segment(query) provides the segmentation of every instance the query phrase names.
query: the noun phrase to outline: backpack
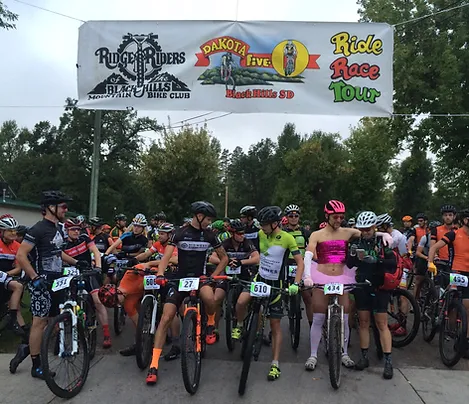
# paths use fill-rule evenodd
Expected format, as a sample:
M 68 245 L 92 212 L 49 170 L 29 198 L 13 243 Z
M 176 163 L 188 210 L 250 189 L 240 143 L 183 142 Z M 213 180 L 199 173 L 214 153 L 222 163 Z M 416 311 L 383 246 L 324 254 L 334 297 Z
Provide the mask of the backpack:
M 396 268 L 394 272 L 384 272 L 384 280 L 383 285 L 378 288 L 381 290 L 393 290 L 399 287 L 401 279 L 403 275 L 404 263 L 404 259 L 399 253 L 397 248 L 392 250 L 395 257 L 397 263 Z M 381 249 L 381 258 L 384 258 L 384 244 Z

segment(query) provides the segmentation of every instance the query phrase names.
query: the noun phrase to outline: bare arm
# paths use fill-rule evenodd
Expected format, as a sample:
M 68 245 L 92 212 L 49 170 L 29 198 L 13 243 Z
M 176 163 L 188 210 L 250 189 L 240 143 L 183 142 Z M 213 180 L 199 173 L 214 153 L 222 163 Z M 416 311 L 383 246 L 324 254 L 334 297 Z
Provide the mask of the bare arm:
M 417 247 L 416 256 L 425 260 L 429 259 L 428 258 L 428 257 L 423 254 L 423 249 L 424 247 L 423 246 L 419 246 Z
M 293 257 L 297 265 L 297 269 L 295 279 L 295 283 L 300 283 L 301 279 L 302 281 L 302 277 L 304 270 L 304 262 L 302 257 L 301 254 L 294 254 Z
M 413 243 L 414 245 L 415 236 L 410 236 L 407 242 L 407 247 L 408 251 L 412 251 Z
M 428 262 L 431 263 L 434 261 L 435 257 L 435 255 L 439 250 L 440 249 L 446 245 L 445 241 L 441 240 L 437 242 L 430 248 L 428 258 Z
M 19 262 L 16 262 L 13 269 L 7 272 L 8 275 L 11 276 L 16 276 L 21 274 L 21 268 L 18 263 Z
M 255 265 L 259 264 L 260 260 L 260 255 L 258 251 L 253 251 L 250 255 L 248 259 L 245 259 L 241 260 L 241 264 L 244 265 Z
M 217 276 L 224 270 L 228 263 L 228 256 L 225 250 L 221 245 L 220 247 L 216 248 L 215 251 L 217 255 L 220 260 L 220 262 L 217 266 L 213 274 L 213 276 Z
M 89 245 L 89 249 L 93 254 L 96 268 L 102 268 L 101 264 L 101 256 L 99 251 L 95 244 L 93 243 L 90 247 Z
M 34 247 L 34 245 L 28 242 L 22 242 L 18 250 L 16 257 L 19 264 L 29 278 L 32 279 L 36 278 L 38 275 L 32 266 L 28 258 L 28 255 Z
M 220 260 L 216 252 L 214 252 L 210 255 L 209 259 L 209 263 L 214 265 L 218 265 L 220 262 Z
M 151 256 L 153 252 L 151 249 L 151 248 L 146 251 L 139 254 L 135 257 L 139 262 L 143 261 L 147 259 Z
M 64 252 L 62 252 L 61 256 L 63 261 L 64 261 L 70 265 L 74 266 L 75 265 L 77 264 L 78 260 L 75 260 L 77 259 L 71 257 Z
M 122 240 L 119 238 L 106 250 L 105 254 L 112 254 L 115 250 L 117 248 L 122 244 Z
M 158 268 L 158 276 L 163 276 L 172 256 L 175 246 L 171 245 L 168 245 L 165 250 L 164 254 L 159 263 Z

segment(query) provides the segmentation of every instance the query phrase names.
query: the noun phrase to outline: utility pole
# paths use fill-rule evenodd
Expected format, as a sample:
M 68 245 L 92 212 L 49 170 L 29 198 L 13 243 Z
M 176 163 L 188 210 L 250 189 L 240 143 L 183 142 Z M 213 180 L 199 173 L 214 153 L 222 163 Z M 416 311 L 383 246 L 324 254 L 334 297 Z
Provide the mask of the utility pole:
M 225 188 L 225 217 L 228 217 L 228 183 L 226 183 Z
M 98 192 L 99 182 L 100 149 L 101 143 L 102 114 L 102 110 L 95 110 L 94 135 L 94 141 L 92 161 L 91 183 L 90 186 L 89 214 L 89 218 L 97 215 Z

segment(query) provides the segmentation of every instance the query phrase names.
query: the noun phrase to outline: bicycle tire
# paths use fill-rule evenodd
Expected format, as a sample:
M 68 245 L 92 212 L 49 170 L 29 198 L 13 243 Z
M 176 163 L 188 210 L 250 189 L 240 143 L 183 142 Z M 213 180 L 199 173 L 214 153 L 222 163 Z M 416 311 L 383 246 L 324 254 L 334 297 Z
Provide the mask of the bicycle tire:
M 341 321 L 341 317 L 337 314 L 332 314 L 329 320 L 328 339 L 328 354 L 329 370 L 329 374 L 331 385 L 334 389 L 340 388 L 341 372 L 342 344 L 341 343 L 341 330 L 342 326 Z
M 118 336 L 122 333 L 124 325 L 125 325 L 125 314 L 124 309 L 122 306 L 118 305 L 116 306 L 115 306 L 113 310 L 114 312 L 114 331 L 116 336 Z
M 249 312 L 243 323 L 242 347 L 241 348 L 241 360 L 244 360 L 244 356 L 246 351 L 248 340 L 248 336 L 249 326 L 251 323 L 253 314 L 251 310 Z
M 229 351 L 232 352 L 235 347 L 234 340 L 232 339 L 233 319 L 235 318 L 234 311 L 234 306 L 237 302 L 234 302 L 235 294 L 235 289 L 230 286 L 227 296 L 225 300 L 225 324 L 226 344 Z
M 97 318 L 92 299 L 90 295 L 87 295 L 87 298 L 83 302 L 85 306 L 86 320 L 85 322 L 86 326 L 85 332 L 87 341 L 88 352 L 89 350 L 90 361 L 94 358 L 96 353 L 97 347 Z
M 438 296 L 433 282 L 431 279 L 427 279 L 431 282 L 432 287 L 428 289 L 428 290 L 423 299 L 423 308 L 421 314 L 421 324 L 423 340 L 429 343 L 433 340 L 436 333 L 438 329 L 437 321 L 438 311 Z
M 444 365 L 448 367 L 452 367 L 456 365 L 465 353 L 467 344 L 466 345 L 467 322 L 467 316 L 465 308 L 461 302 L 457 301 L 452 301 L 449 305 L 447 311 L 448 315 L 446 315 L 440 328 L 439 343 L 439 348 L 440 356 Z M 455 344 L 455 348 L 454 350 L 455 354 L 453 358 L 449 358 L 445 355 L 443 346 L 448 323 L 448 316 L 454 308 L 460 321 L 458 341 Z
M 392 333 L 392 346 L 396 348 L 404 347 L 410 344 L 415 338 L 417 336 L 420 325 L 420 308 L 415 298 L 412 293 L 405 289 L 398 288 L 391 291 L 391 296 L 397 296 L 398 302 L 401 297 L 405 297 L 409 301 L 413 311 L 414 317 L 414 322 L 411 329 L 407 334 L 405 338 L 401 339 L 396 339 Z
M 247 330 L 247 334 L 245 350 L 243 357 L 243 363 L 241 375 L 238 390 L 238 394 L 242 396 L 245 392 L 247 380 L 253 355 L 254 346 L 257 334 L 257 330 L 259 322 L 259 311 L 256 310 L 252 313 Z
M 191 395 L 195 394 L 198 388 L 201 374 L 202 356 L 201 349 L 197 353 L 196 344 L 196 339 L 203 336 L 196 336 L 197 320 L 197 311 L 194 309 L 189 309 L 185 314 L 182 327 L 181 340 L 181 367 L 184 384 L 186 391 Z M 195 355 L 195 367 L 193 377 L 189 374 L 188 363 L 188 349 L 191 348 Z M 189 347 L 189 336 L 193 343 L 193 347 Z M 201 340 L 199 344 L 203 344 Z
M 154 341 L 154 336 L 150 333 L 152 318 L 154 307 L 154 302 L 153 298 L 145 298 L 142 303 L 138 315 L 138 321 L 136 331 L 136 359 L 137 365 L 141 370 L 146 369 L 149 365 L 151 360 Z M 157 317 L 157 324 L 158 322 L 158 315 Z
M 82 349 L 84 358 L 83 365 L 84 365 L 79 379 L 79 383 L 72 389 L 64 389 L 57 385 L 54 377 L 52 377 L 49 367 L 48 346 L 49 346 L 48 341 L 52 339 L 55 346 L 57 338 L 55 331 L 59 323 L 64 322 L 71 323 L 70 313 L 64 312 L 52 320 L 45 330 L 41 347 L 41 359 L 43 371 L 46 383 L 49 389 L 58 397 L 69 399 L 75 397 L 82 389 L 86 381 L 89 372 L 90 358 L 86 342 L 85 332 L 81 321 L 77 321 L 78 336 L 79 350 Z
M 298 293 L 297 295 L 289 297 L 289 320 L 290 340 L 292 348 L 296 351 L 299 345 L 300 340 L 301 320 L 301 297 Z

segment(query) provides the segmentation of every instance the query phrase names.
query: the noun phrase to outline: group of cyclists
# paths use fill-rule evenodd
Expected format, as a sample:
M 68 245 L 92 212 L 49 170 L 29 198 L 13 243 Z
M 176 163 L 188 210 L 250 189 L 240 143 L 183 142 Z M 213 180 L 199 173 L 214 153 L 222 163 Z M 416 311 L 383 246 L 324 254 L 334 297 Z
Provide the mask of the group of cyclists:
M 310 328 L 310 354 L 305 363 L 305 370 L 313 371 L 318 366 L 318 351 L 327 317 L 328 295 L 313 285 L 350 284 L 367 281 L 369 286 L 342 293 L 338 300 L 344 309 L 344 339 L 341 360 L 344 367 L 363 370 L 369 366 L 370 322 L 373 317 L 378 329 L 384 357 L 383 378 L 393 378 L 392 351 L 392 335 L 403 335 L 407 331 L 401 327 L 393 328 L 388 325 L 389 283 L 399 266 L 401 258 L 411 259 L 415 276 L 413 293 L 418 297 L 421 283 L 427 272 L 450 271 L 469 272 L 469 210 L 458 211 L 451 204 L 441 207 L 442 222 L 429 222 L 426 214 L 418 213 L 415 224 L 411 216 L 403 216 L 401 231 L 395 229 L 391 215 L 364 211 L 346 221 L 346 208 L 343 202 L 336 200 L 325 202 L 324 221 L 315 232 L 301 221 L 301 208 L 291 203 L 283 209 L 277 206 L 267 206 L 258 210 L 254 205 L 241 208 L 239 218 L 216 220 L 217 212 L 211 203 L 202 200 L 191 204 L 191 215 L 179 226 L 168 223 L 164 211 L 152 217 L 149 224 L 143 213 L 136 214 L 128 226 L 126 215 L 115 215 L 115 225 L 112 229 L 100 218 L 67 218 L 68 205 L 73 199 L 59 191 L 44 191 L 41 201 L 43 219 L 30 228 L 24 229 L 11 214 L 0 216 L 0 281 L 3 285 L 1 302 L 8 302 L 10 327 L 24 338 L 9 366 L 12 373 L 29 354 L 32 360 L 31 376 L 44 379 L 40 354 L 42 335 L 48 319 L 59 314 L 60 295 L 51 291 L 52 282 L 62 276 L 64 266 L 73 266 L 81 270 L 93 269 L 97 275 L 90 278 L 87 288 L 93 299 L 99 323 L 103 331 L 103 348 L 109 348 L 112 344 L 106 307 L 122 305 L 128 317 L 137 325 L 140 302 L 144 293 L 142 279 L 135 271 L 126 271 L 118 283 L 113 263 L 118 259 L 127 258 L 127 267 L 154 270 L 164 304 L 160 320 L 155 334 L 151 361 L 146 379 L 148 385 L 157 384 L 159 362 L 165 342 L 171 336 L 172 345 L 164 360 L 177 359 L 181 352 L 179 340 L 183 302 L 190 292 L 178 290 L 176 279 L 203 278 L 199 292 L 206 316 L 205 343 L 210 346 L 219 340 L 219 322 L 229 280 L 209 281 L 213 277 L 237 270 L 238 275 L 247 285 L 240 294 L 235 305 L 236 321 L 231 337 L 236 342 L 243 338 L 243 322 L 249 310 L 251 295 L 247 282 L 263 282 L 271 287 L 268 311 L 271 333 L 272 359 L 267 377 L 270 382 L 280 378 L 280 357 L 282 342 L 281 320 L 284 316 L 284 301 L 279 291 L 283 289 L 291 296 L 301 294 Z M 350 337 L 349 317 L 354 309 L 358 312 L 361 355 L 356 362 L 349 355 L 347 342 Z M 19 307 L 26 284 L 31 297 L 32 325 L 26 326 Z M 125 356 L 135 355 L 137 348 L 134 344 L 119 352 Z M 469 288 L 463 291 L 463 304 L 469 313 Z

